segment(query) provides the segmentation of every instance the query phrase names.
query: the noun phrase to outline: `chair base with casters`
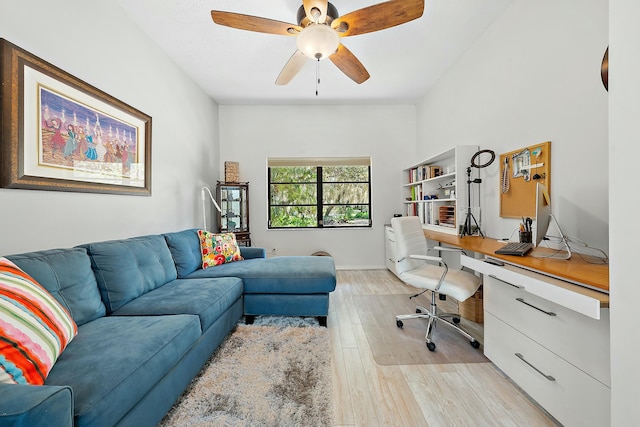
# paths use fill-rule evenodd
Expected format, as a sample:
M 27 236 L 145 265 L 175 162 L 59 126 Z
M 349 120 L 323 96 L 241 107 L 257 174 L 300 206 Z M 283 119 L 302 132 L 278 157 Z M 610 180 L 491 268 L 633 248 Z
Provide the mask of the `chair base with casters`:
M 460 317 L 459 313 L 438 313 L 436 301 L 436 292 L 431 292 L 431 299 L 430 310 L 422 306 L 417 306 L 415 314 L 399 315 L 396 316 L 396 325 L 401 329 L 404 325 L 403 320 L 416 319 L 427 319 L 428 321 L 425 338 L 427 348 L 431 351 L 435 351 L 436 345 L 432 340 L 432 334 L 437 322 L 447 325 L 470 340 L 471 347 L 478 349 L 481 343 L 470 334 L 459 326 L 460 321 Z
M 397 275 L 405 284 L 424 290 L 410 298 L 420 296 L 427 291 L 431 291 L 431 301 L 429 309 L 419 306 L 414 314 L 396 315 L 396 325 L 402 329 L 404 320 L 422 318 L 428 320 L 427 329 L 425 337 L 427 346 L 430 351 L 434 351 L 436 346 L 432 339 L 433 331 L 438 322 L 447 325 L 470 340 L 472 347 L 479 348 L 480 344 L 473 336 L 460 327 L 460 315 L 456 313 L 439 313 L 436 301 L 436 295 L 449 296 L 460 302 L 464 301 L 476 293 L 482 281 L 473 274 L 462 270 L 450 270 L 442 257 L 426 255 L 431 250 L 455 252 L 461 253 L 461 249 L 441 247 L 428 248 L 422 225 L 418 217 L 393 217 L 391 222 L 396 248 L 397 260 L 395 261 Z

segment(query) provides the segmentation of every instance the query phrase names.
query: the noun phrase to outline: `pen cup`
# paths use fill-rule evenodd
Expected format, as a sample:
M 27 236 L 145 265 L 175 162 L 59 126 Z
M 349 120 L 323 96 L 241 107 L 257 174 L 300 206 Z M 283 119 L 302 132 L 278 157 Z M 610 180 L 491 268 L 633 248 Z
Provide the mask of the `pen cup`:
M 519 233 L 519 242 L 522 243 L 532 243 L 532 232 L 530 231 L 522 231 L 520 232 Z

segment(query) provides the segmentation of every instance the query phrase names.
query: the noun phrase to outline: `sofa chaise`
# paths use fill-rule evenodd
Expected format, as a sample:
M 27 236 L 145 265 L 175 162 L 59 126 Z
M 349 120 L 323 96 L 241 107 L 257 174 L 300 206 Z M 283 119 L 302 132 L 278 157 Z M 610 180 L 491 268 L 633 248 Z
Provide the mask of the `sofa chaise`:
M 265 249 L 252 247 L 240 248 L 244 260 L 201 269 L 200 244 L 196 229 L 177 232 L 86 244 L 73 248 L 49 250 L 6 256 L 47 290 L 71 315 L 78 328 L 78 333 L 58 358 L 42 386 L 0 383 L 0 425 L 23 426 L 43 425 L 70 426 L 156 425 L 243 316 L 250 322 L 257 315 L 315 316 L 326 326 L 330 293 L 336 288 L 335 265 L 330 257 L 302 256 L 265 258 Z

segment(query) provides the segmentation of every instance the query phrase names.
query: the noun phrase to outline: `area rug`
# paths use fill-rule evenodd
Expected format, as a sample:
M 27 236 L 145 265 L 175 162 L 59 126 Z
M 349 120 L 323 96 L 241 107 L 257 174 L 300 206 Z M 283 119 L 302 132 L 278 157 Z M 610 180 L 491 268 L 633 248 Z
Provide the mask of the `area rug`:
M 160 424 L 161 427 L 194 426 L 329 426 L 333 424 L 331 349 L 330 336 L 327 328 L 318 326 L 314 318 L 258 318 L 253 325 L 239 324 L 227 338 Z
M 416 306 L 420 304 L 424 306 L 429 302 L 426 298 L 409 300 L 409 295 L 399 295 L 353 295 L 353 301 L 375 360 L 380 365 L 446 364 L 453 363 L 472 363 L 489 362 L 482 352 L 482 348 L 476 349 L 470 345 L 470 341 L 447 326 L 442 324 L 437 326 L 432 335 L 432 340 L 436 345 L 436 349 L 433 353 L 427 349 L 425 338 L 427 319 L 412 319 L 404 321 L 403 329 L 396 326 L 395 315 L 415 313 Z M 463 326 L 467 321 L 462 318 Z

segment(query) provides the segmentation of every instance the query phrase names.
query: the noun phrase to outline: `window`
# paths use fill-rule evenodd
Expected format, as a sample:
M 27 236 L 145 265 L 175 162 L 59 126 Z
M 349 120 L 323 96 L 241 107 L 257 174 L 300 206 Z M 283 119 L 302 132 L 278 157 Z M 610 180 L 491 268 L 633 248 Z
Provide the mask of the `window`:
M 328 228 L 351 227 L 371 227 L 371 173 L 370 158 L 268 158 L 269 228 L 273 229 L 292 228 Z

